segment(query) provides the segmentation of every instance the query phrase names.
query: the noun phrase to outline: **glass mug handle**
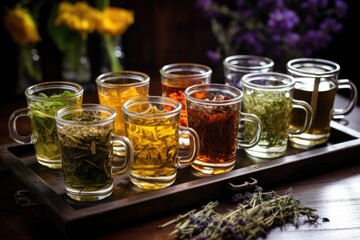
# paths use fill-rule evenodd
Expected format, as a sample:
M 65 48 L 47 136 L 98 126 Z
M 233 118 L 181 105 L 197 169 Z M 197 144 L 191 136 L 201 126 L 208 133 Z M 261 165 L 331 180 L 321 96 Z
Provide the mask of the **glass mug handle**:
M 129 170 L 133 163 L 134 155 L 134 151 L 133 146 L 131 142 L 128 138 L 124 136 L 112 135 L 111 145 L 112 144 L 113 145 L 113 151 L 115 151 L 114 149 L 120 149 L 126 154 L 113 154 L 113 159 L 112 174 L 115 175 L 119 175 L 124 173 Z
M 354 83 L 351 81 L 347 79 L 341 79 L 339 80 L 338 81 L 338 89 L 349 89 L 350 93 L 349 103 L 348 104 L 345 108 L 339 109 L 334 109 L 333 116 L 334 119 L 340 119 L 344 117 L 352 111 L 356 105 L 358 96 L 357 89 Z
M 293 108 L 296 108 L 301 109 L 305 111 L 305 119 L 303 124 L 301 128 L 297 129 L 291 129 L 289 130 L 289 134 L 293 135 L 297 135 L 302 133 L 306 131 L 310 128 L 312 122 L 313 114 L 312 108 L 307 102 L 299 100 L 292 99 L 292 104 Z
M 198 157 L 199 153 L 200 145 L 200 141 L 197 133 L 194 129 L 187 127 L 180 126 L 180 131 L 179 146 L 180 144 L 179 151 L 179 158 L 178 156 L 177 166 L 180 167 L 185 166 L 193 162 Z M 188 155 L 182 155 L 181 152 L 182 154 L 184 148 L 187 149 Z
M 245 121 L 243 122 L 248 122 L 252 123 L 256 125 L 256 131 L 253 138 L 249 140 L 242 139 L 238 139 L 238 143 L 237 144 L 239 149 L 240 147 L 245 148 L 249 148 L 254 146 L 259 142 L 261 138 L 262 128 L 262 123 L 259 117 L 254 114 L 247 113 L 243 113 L 242 111 L 241 115 L 240 122 Z
M 22 108 L 15 111 L 11 114 L 9 118 L 8 125 L 9 134 L 12 139 L 18 143 L 23 144 L 29 144 L 33 143 L 33 139 L 31 134 L 29 135 L 25 135 L 25 136 L 20 134 L 17 129 L 17 120 L 22 117 L 29 117 L 30 115 L 30 111 L 26 108 Z

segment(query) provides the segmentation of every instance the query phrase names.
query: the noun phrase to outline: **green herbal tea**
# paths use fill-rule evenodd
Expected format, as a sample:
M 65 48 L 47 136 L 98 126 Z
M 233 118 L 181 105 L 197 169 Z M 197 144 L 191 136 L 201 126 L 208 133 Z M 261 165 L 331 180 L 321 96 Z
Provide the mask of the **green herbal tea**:
M 113 132 L 113 124 L 107 124 L 105 125 L 91 126 L 67 125 L 58 129 L 59 140 L 61 151 L 61 155 L 63 167 L 64 179 L 67 189 L 73 189 L 73 191 L 96 191 L 112 184 L 113 180 L 111 169 L 112 167 L 112 148 L 110 138 Z M 71 120 L 75 120 L 79 121 L 84 120 L 88 121 L 97 120 L 103 118 L 97 113 L 85 112 L 81 115 L 76 114 L 72 116 Z
M 257 115 L 262 122 L 263 128 L 260 141 L 254 148 L 258 147 L 269 148 L 280 146 L 281 147 L 287 145 L 288 137 L 288 131 L 292 108 L 292 99 L 287 92 L 269 92 L 257 94 L 256 91 L 249 94 L 247 93 L 244 94 L 244 109 L 246 113 L 251 113 Z M 254 131 L 254 125 L 245 122 L 245 138 L 250 139 Z
M 176 166 L 178 155 L 178 147 L 179 135 L 178 131 L 179 127 L 179 118 L 156 118 L 156 114 L 163 112 L 155 107 L 151 107 L 142 113 L 148 116 L 147 118 L 137 118 L 133 117 L 125 122 L 126 135 L 130 140 L 134 147 L 134 162 L 131 168 L 130 177 L 133 182 L 138 184 L 145 189 L 155 189 L 170 185 L 175 181 L 176 173 Z M 165 181 L 161 182 L 161 178 L 167 179 Z M 133 111 L 135 109 L 129 109 Z
M 75 93 L 67 90 L 62 93 L 48 96 L 41 92 L 38 96 L 45 97 L 46 100 L 34 102 L 29 103 L 30 116 L 31 120 L 33 139 L 37 160 L 47 166 L 51 167 L 58 168 L 58 166 L 53 166 L 52 160 L 60 160 L 60 152 L 58 144 L 58 140 L 55 117 L 56 112 L 60 109 L 66 106 L 74 104 L 80 103 L 82 99 L 78 98 L 69 100 L 68 99 L 64 100 L 58 98 L 71 96 Z

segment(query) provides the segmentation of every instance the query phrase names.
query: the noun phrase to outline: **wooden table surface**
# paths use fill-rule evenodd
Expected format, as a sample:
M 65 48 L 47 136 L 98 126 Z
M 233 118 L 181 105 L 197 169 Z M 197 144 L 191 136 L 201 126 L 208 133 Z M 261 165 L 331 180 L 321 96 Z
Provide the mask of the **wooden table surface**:
M 360 239 L 360 161 L 354 161 L 354 164 L 341 166 L 335 169 L 304 178 L 289 182 L 285 179 L 281 183 L 271 186 L 267 186 L 265 190 L 274 190 L 281 194 L 291 187 L 294 195 L 303 205 L 317 209 L 318 216 L 328 218 L 330 222 L 324 222 L 316 226 L 302 225 L 298 228 L 289 225 L 282 229 L 275 229 L 269 232 L 267 239 Z M 14 194 L 23 188 L 7 169 L 1 168 L 0 173 L 0 239 L 65 239 L 70 238 L 61 233 L 47 216 L 46 211 L 42 206 L 20 207 L 14 202 Z M 156 227 L 184 212 L 179 213 L 146 219 L 140 222 L 135 222 L 119 226 L 115 230 L 105 231 L 93 236 L 94 239 L 172 239 L 167 234 L 174 228 L 170 227 L 160 230 Z M 10 104 L 3 104 L 0 119 L 0 144 L 5 144 L 13 142 L 8 138 L 7 129 L 7 119 L 12 111 L 25 105 L 24 101 L 20 100 Z M 351 128 L 360 132 L 360 108 L 358 107 L 341 122 Z M 96 102 L 97 98 L 92 95 L 84 97 L 84 102 Z M 360 149 L 352 156 L 355 160 L 359 159 Z M 343 103 L 344 98 L 340 97 L 339 103 Z M 79 231 L 87 231 L 85 227 Z

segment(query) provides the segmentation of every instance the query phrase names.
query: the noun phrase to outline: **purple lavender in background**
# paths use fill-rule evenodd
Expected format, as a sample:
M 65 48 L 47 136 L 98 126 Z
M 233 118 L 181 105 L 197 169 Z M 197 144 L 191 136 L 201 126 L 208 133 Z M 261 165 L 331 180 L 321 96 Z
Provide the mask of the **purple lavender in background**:
M 286 61 L 291 58 L 300 56 L 304 57 L 313 55 L 319 50 L 326 48 L 332 40 L 335 34 L 340 32 L 344 26 L 342 22 L 347 15 L 348 5 L 345 0 L 254 0 L 250 1 L 240 0 L 197 0 L 196 4 L 201 10 L 205 18 L 211 21 L 212 30 L 217 41 L 218 45 L 215 51 L 208 51 L 208 57 L 213 62 L 220 62 L 224 57 L 236 54 L 254 54 L 268 56 L 276 61 L 279 59 Z

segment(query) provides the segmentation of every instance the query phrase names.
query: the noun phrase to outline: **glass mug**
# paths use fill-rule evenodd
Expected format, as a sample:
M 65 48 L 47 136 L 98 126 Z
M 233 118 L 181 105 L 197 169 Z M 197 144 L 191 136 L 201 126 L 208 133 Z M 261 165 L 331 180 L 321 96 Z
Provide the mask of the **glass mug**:
M 272 59 L 262 56 L 252 55 L 235 55 L 226 57 L 223 61 L 223 64 L 225 80 L 225 84 L 237 87 L 237 88 L 242 89 L 241 83 L 241 79 L 245 74 L 259 72 L 268 72 L 273 71 L 274 63 Z
M 243 86 L 244 98 L 244 112 L 255 114 L 261 119 L 263 129 L 260 141 L 253 147 L 245 149 L 248 154 L 255 157 L 270 159 L 282 156 L 286 153 L 289 133 L 295 135 L 300 134 L 309 128 L 312 118 L 312 111 L 311 106 L 304 101 L 296 100 L 293 98 L 295 79 L 289 75 L 273 72 L 268 72 L 264 73 L 253 73 L 243 76 L 241 81 Z M 293 108 L 301 109 L 304 113 L 305 118 L 302 123 L 298 128 L 290 128 L 290 121 Z M 251 126 L 248 126 L 245 122 L 245 139 L 249 138 L 248 135 L 253 131 Z
M 332 119 L 339 119 L 350 113 L 356 105 L 358 95 L 356 87 L 349 79 L 337 79 L 341 68 L 337 63 L 323 59 L 309 58 L 298 58 L 289 61 L 287 64 L 287 70 L 288 74 L 294 77 L 296 81 L 294 92 L 294 97 L 301 100 L 305 101 L 310 104 L 313 110 L 313 120 L 309 129 L 300 135 L 296 135 L 290 134 L 290 142 L 294 147 L 307 149 L 327 142 L 331 133 L 330 123 Z M 336 94 L 339 89 L 348 89 L 350 93 L 348 105 L 341 109 L 333 109 Z M 304 113 L 294 110 L 291 118 L 290 125 L 296 127 L 300 125 L 304 118 Z
M 62 81 L 50 81 L 48 82 L 43 82 L 29 87 L 25 90 L 25 94 L 27 101 L 27 108 L 22 108 L 13 112 L 9 118 L 9 133 L 11 138 L 18 143 L 23 144 L 34 144 L 37 162 L 46 167 L 54 169 L 59 169 L 62 167 L 56 127 L 55 115 L 58 110 L 69 105 L 78 104 L 82 103 L 84 88 L 77 83 Z M 29 117 L 31 120 L 31 135 L 22 135 L 18 132 L 17 125 L 17 120 L 22 117 Z
M 163 66 L 160 70 L 162 90 L 162 96 L 170 97 L 176 99 L 182 103 L 182 108 L 180 122 L 181 126 L 187 126 L 187 116 L 186 112 L 184 92 L 186 88 L 192 85 L 197 84 L 201 84 L 210 83 L 212 74 L 212 71 L 210 67 L 204 65 L 192 63 L 176 63 Z
M 261 133 L 261 121 L 254 115 L 241 113 L 243 94 L 241 90 L 232 86 L 221 84 L 199 84 L 188 87 L 185 91 L 186 105 L 188 117 L 188 126 L 194 129 L 200 137 L 200 150 L 198 158 L 191 164 L 198 174 L 208 175 L 225 173 L 233 169 L 236 161 L 236 152 L 239 146 L 245 148 L 253 146 L 259 141 Z M 238 140 L 237 136 L 240 120 L 253 124 L 255 130 L 252 139 L 248 140 Z
M 150 190 L 164 188 L 171 185 L 175 182 L 178 168 L 189 164 L 197 158 L 199 149 L 199 139 L 197 133 L 191 128 L 180 126 L 180 116 L 182 105 L 178 100 L 167 97 L 159 96 L 149 96 L 147 97 L 141 97 L 133 98 L 125 102 L 122 107 L 125 120 L 125 126 L 126 136 L 132 141 L 134 148 L 134 162 L 131 167 L 129 178 L 134 185 L 142 189 L 146 189 Z M 186 146 L 181 147 L 182 142 L 182 138 L 189 140 Z
M 141 96 L 147 96 L 149 92 L 150 77 L 146 74 L 141 72 L 131 71 L 127 71 L 123 70 L 125 71 L 111 72 L 102 74 L 96 78 L 97 90 L 98 91 L 99 103 L 112 107 L 116 110 L 117 114 L 115 121 L 115 133 L 121 135 L 125 135 L 124 124 L 124 120 L 122 112 L 122 104 L 127 100 L 134 97 Z
M 79 201 L 97 201 L 110 196 L 113 190 L 113 176 L 122 174 L 129 170 L 133 160 L 133 147 L 131 142 L 125 136 L 114 135 L 114 126 L 116 115 L 116 111 L 111 107 L 99 104 L 81 104 L 60 109 L 55 116 L 57 127 L 64 179 L 66 194 L 72 199 Z M 121 145 L 125 152 L 125 158 L 120 158 L 113 154 L 113 145 Z

